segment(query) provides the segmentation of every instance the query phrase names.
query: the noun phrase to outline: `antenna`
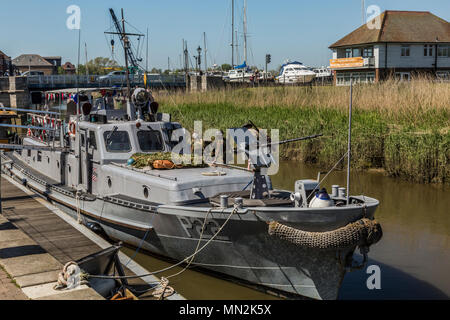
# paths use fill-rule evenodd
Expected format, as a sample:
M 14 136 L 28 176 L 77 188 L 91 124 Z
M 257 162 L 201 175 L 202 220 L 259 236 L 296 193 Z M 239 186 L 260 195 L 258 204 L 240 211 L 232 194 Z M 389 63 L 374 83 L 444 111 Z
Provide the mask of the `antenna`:
M 353 77 L 351 77 L 350 82 L 350 93 L 349 114 L 349 118 L 348 139 L 348 150 L 347 173 L 347 205 L 349 205 L 349 201 L 350 181 L 350 175 L 351 155 L 351 139 L 352 119 L 352 108 L 353 88 Z

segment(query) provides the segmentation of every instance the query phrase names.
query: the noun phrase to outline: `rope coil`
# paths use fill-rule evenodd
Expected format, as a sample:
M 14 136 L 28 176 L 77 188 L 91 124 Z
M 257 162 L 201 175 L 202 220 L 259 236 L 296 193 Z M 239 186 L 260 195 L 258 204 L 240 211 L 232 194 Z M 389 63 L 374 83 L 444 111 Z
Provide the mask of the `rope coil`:
M 300 246 L 308 248 L 331 249 L 343 249 L 353 246 L 368 247 L 378 242 L 382 236 L 382 230 L 381 226 L 377 221 L 364 218 L 362 219 L 335 230 L 324 232 L 312 232 L 300 230 L 292 227 L 287 226 L 275 221 L 269 223 L 268 231 L 269 235 L 277 237 L 281 239 Z

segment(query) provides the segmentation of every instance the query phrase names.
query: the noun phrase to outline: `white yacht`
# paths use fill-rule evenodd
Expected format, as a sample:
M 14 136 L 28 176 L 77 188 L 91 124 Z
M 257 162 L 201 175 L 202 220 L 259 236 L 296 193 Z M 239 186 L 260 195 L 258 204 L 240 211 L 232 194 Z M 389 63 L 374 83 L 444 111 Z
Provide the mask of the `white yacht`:
M 286 84 L 305 83 L 309 83 L 313 81 L 316 77 L 316 73 L 310 68 L 305 66 L 300 62 L 295 61 L 293 62 L 288 62 L 281 67 L 280 74 L 276 78 L 276 82 Z
M 315 68 L 313 71 L 316 73 L 316 77 L 318 78 L 322 78 L 331 77 L 332 75 L 332 70 L 328 67 L 323 66 L 319 68 Z
M 225 81 L 234 82 L 250 82 L 252 78 L 254 78 L 255 75 L 252 69 L 250 69 L 247 65 L 245 61 L 242 65 L 236 66 L 228 72 L 228 74 L 223 78 Z

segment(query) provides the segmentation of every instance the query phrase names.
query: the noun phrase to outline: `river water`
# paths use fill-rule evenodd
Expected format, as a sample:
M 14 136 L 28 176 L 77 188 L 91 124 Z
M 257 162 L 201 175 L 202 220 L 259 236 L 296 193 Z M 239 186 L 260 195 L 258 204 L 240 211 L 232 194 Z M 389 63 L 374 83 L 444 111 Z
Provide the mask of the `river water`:
M 369 254 L 370 259 L 368 265 L 376 265 L 380 267 L 380 279 L 381 289 L 368 290 L 366 282 L 369 276 L 366 269 L 347 274 L 341 287 L 339 299 L 449 299 L 450 292 L 450 187 L 439 185 L 424 185 L 411 183 L 387 177 L 377 172 L 354 172 L 351 176 L 351 194 L 365 194 L 380 200 L 380 205 L 376 213 L 376 219 L 382 224 L 384 235 L 380 242 L 371 247 Z M 273 296 L 198 272 L 194 270 L 186 270 L 182 275 L 171 279 L 171 283 L 177 291 L 188 299 L 274 299 Z M 278 174 L 272 177 L 274 187 L 292 191 L 295 179 L 316 178 L 318 169 L 300 163 L 286 161 L 281 164 Z M 171 264 L 139 252 L 134 259 L 149 270 L 157 270 Z M 332 183 L 345 186 L 346 173 L 338 170 L 328 177 L 324 185 L 330 191 Z M 135 249 L 124 248 L 124 252 L 129 255 L 134 255 Z M 182 269 L 178 268 L 169 271 L 165 275 L 173 274 Z

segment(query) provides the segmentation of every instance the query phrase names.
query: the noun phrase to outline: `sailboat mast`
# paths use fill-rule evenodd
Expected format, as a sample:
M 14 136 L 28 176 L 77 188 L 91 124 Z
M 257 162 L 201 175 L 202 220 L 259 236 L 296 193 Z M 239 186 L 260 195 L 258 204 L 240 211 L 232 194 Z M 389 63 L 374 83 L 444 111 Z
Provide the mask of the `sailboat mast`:
M 148 73 L 148 53 L 149 45 L 148 32 L 148 28 L 147 26 L 146 37 L 146 68 L 145 72 Z
M 86 66 L 85 64 L 86 68 L 85 67 L 86 71 L 86 77 L 88 78 L 89 73 L 88 68 L 88 63 L 87 48 L 87 44 L 85 41 L 85 60 Z
M 205 63 L 204 61 L 205 67 L 205 74 L 207 74 L 207 53 L 206 38 L 206 32 L 203 33 L 204 39 L 204 59 Z
M 232 31 L 231 29 L 232 37 L 232 42 L 231 46 L 232 52 L 232 67 L 236 66 L 235 65 L 234 52 L 234 46 L 235 48 L 234 41 L 234 8 L 234 0 L 232 0 Z
M 125 58 L 126 73 L 127 93 L 127 98 L 129 102 L 130 100 L 130 86 L 129 73 L 128 56 L 127 52 L 128 44 L 128 39 L 126 35 L 125 26 L 125 21 L 124 17 L 123 8 L 121 9 L 122 23 L 122 38 L 124 50 Z
M 247 0 L 244 0 L 244 20 L 243 24 L 244 40 L 244 62 L 248 63 L 247 62 Z
M 348 139 L 348 146 L 347 173 L 347 206 L 349 203 L 350 183 L 350 175 L 351 155 L 351 139 L 352 119 L 352 105 L 353 85 L 353 78 L 351 78 L 350 83 L 350 92 L 349 113 L 349 118 Z

